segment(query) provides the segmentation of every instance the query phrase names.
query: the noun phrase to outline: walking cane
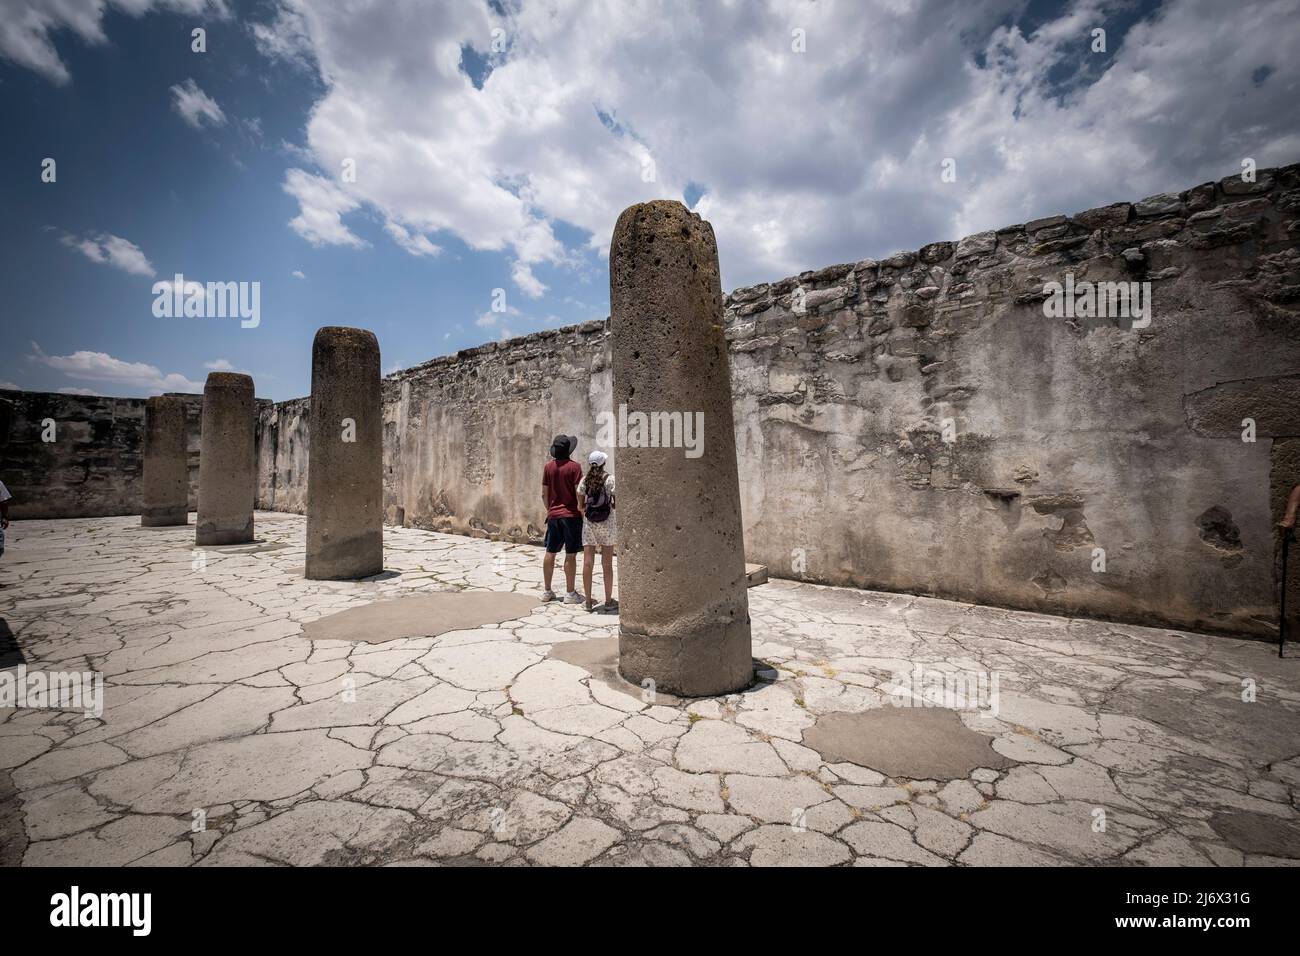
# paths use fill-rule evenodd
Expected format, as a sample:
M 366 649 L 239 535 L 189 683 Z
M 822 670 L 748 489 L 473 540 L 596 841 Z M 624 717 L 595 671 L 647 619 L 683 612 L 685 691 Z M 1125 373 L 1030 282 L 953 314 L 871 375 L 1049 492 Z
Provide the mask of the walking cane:
M 1300 509 L 1300 484 L 1297 484 L 1288 495 L 1283 520 L 1280 524 L 1282 529 L 1281 582 L 1279 602 L 1279 658 L 1283 657 L 1285 639 L 1287 570 L 1289 545 Z
M 1286 637 L 1286 597 L 1287 571 L 1289 544 L 1294 530 L 1289 527 L 1283 528 L 1282 541 L 1281 570 L 1281 585 L 1279 606 L 1279 658 L 1284 657 L 1284 645 Z

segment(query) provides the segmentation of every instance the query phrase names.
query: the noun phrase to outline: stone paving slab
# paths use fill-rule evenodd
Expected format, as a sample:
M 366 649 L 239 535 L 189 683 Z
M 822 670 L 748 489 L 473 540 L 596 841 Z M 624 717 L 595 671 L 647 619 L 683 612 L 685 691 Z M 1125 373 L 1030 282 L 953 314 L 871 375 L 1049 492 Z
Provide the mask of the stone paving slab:
M 98 671 L 105 678 L 102 716 L 52 709 L 0 709 L 0 864 L 7 865 L 960 865 L 1292 865 L 1300 855 L 1300 659 L 1281 660 L 1267 643 L 1003 610 L 924 598 L 773 581 L 748 590 L 761 681 L 743 693 L 691 701 L 657 698 L 573 663 L 572 642 L 616 637 L 619 619 L 560 604 L 537 604 L 515 619 L 418 638 L 311 640 L 303 625 L 340 611 L 403 595 L 466 589 L 539 595 L 540 550 L 404 528 L 385 530 L 385 574 L 356 583 L 304 581 L 304 518 L 259 512 L 256 547 L 193 549 L 193 528 L 141 528 L 137 517 L 14 522 L 0 566 L 0 632 L 7 671 Z M 908 720 L 945 692 L 964 730 L 985 736 L 998 759 L 947 779 L 910 779 L 817 752 L 817 720 L 906 703 L 884 725 L 922 756 L 946 721 Z

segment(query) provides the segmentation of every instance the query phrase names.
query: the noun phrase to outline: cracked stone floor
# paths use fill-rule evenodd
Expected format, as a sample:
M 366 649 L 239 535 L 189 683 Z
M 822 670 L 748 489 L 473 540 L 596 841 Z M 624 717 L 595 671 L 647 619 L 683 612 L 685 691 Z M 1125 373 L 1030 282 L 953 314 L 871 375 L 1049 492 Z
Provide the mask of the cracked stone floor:
M 0 861 L 10 865 L 434 864 L 871 865 L 1022 864 L 1282 865 L 1300 857 L 1300 665 L 1264 643 L 1011 611 L 923 598 L 776 581 L 749 590 L 755 655 L 770 668 L 754 689 L 722 698 L 648 703 L 548 654 L 553 643 L 615 636 L 618 620 L 551 603 L 504 624 L 378 643 L 308 640 L 302 624 L 334 612 L 407 592 L 454 589 L 539 591 L 540 550 L 410 529 L 386 529 L 387 575 L 361 584 L 302 580 L 305 521 L 297 515 L 258 513 L 259 548 L 207 549 L 205 568 L 193 568 L 192 528 L 140 529 L 137 517 L 14 522 L 0 567 L 0 611 L 29 670 L 101 671 L 106 679 L 103 719 L 54 710 L 0 710 Z M 960 720 L 1005 759 L 949 780 L 891 778 L 868 766 L 827 762 L 800 741 L 818 716 L 891 706 L 889 689 L 918 662 L 927 669 L 998 674 L 998 715 L 959 711 Z

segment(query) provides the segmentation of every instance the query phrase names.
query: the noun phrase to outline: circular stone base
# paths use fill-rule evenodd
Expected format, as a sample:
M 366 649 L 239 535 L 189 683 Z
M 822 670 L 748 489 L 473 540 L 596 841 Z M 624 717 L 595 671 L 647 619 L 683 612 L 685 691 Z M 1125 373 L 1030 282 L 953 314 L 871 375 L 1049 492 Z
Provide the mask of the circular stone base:
M 624 679 L 638 686 L 645 686 L 644 681 L 652 681 L 656 692 L 685 697 L 718 696 L 743 690 L 754 682 L 754 667 L 751 651 L 749 623 L 747 619 L 706 633 L 676 638 L 643 635 L 621 630 L 619 636 L 619 672 Z

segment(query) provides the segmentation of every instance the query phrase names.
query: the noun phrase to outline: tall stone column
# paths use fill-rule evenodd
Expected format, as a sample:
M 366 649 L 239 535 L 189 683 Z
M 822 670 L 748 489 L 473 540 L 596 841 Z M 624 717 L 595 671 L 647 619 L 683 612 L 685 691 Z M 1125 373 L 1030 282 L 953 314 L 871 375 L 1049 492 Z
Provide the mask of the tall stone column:
M 306 575 L 307 579 L 334 580 L 362 578 L 379 573 L 383 566 L 383 460 L 380 352 L 376 337 L 371 331 L 344 327 L 325 327 L 316 332 L 313 347 L 309 424 Z
M 241 543 L 253 540 L 257 472 L 255 444 L 256 416 L 253 379 L 244 373 L 213 372 L 207 376 L 203 399 L 200 444 L 200 468 L 197 513 L 196 544 L 213 546 Z
M 186 412 L 183 400 L 173 396 L 155 396 L 147 399 L 145 405 L 145 425 L 143 449 L 143 487 L 141 525 L 146 527 L 188 524 L 188 493 L 189 487 Z
M 620 672 L 632 683 L 654 680 L 656 690 L 683 696 L 717 695 L 750 685 L 753 674 L 729 366 L 716 244 L 711 226 L 676 201 L 659 200 L 626 208 L 615 225 L 610 252 L 610 294 L 615 414 L 627 436 L 619 438 L 616 504 L 619 524 Z M 680 413 L 680 421 L 702 422 L 702 443 L 691 458 L 684 447 L 663 447 L 663 424 L 679 416 L 655 417 L 657 413 Z M 660 422 L 659 447 L 647 447 L 655 421 Z

